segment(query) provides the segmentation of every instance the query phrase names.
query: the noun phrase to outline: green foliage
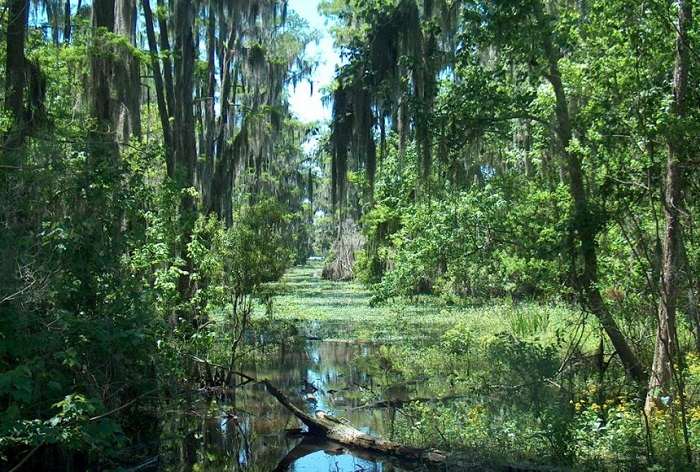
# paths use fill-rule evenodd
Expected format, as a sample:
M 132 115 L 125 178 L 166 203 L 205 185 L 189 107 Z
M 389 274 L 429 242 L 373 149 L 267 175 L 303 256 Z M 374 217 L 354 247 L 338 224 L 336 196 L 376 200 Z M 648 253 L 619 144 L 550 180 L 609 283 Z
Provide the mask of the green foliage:
M 191 258 L 196 261 L 198 277 L 208 282 L 206 290 L 214 290 L 215 293 L 203 293 L 203 299 L 214 303 L 234 291 L 242 296 L 253 294 L 262 283 L 278 280 L 291 263 L 293 255 L 292 241 L 285 237 L 290 217 L 278 203 L 271 199 L 250 206 L 238 209 L 231 227 L 227 228 L 214 217 L 200 217 L 195 224 L 192 240 L 189 245 L 188 250 Z
M 0 405 L 3 420 L 0 425 L 1 446 L 4 454 L 20 445 L 55 444 L 67 449 L 89 451 L 95 459 L 106 460 L 117 452 L 124 435 L 118 416 L 95 420 L 89 419 L 129 400 L 155 382 L 154 345 L 162 324 L 153 315 L 154 292 L 145 288 L 139 253 L 132 250 L 148 240 L 140 230 L 122 236 L 112 232 L 114 222 L 126 217 L 139 227 L 144 206 L 153 200 L 153 191 L 148 189 L 142 172 L 127 173 L 127 169 L 137 162 L 125 155 L 124 167 L 113 169 L 110 178 L 96 173 L 87 185 L 88 164 L 79 141 L 62 149 L 40 142 L 29 148 L 23 171 L 4 174 L 4 185 L 22 181 L 26 192 L 24 201 L 10 199 L 2 209 L 4 214 L 33 215 L 34 221 L 24 220 L 28 228 L 14 227 L 2 235 L 3 259 L 22 266 L 5 274 L 9 282 L 3 296 L 14 293 L 2 303 L 0 321 Z M 61 161 L 53 162 L 53 152 L 63 154 Z M 125 383 L 131 387 L 127 390 L 119 386 Z
M 388 267 L 376 288 L 379 299 L 401 295 L 405 296 L 423 292 L 439 293 L 448 297 L 455 295 L 478 297 L 510 295 L 517 298 L 544 297 L 560 293 L 566 276 L 563 243 L 566 226 L 564 222 L 569 209 L 569 200 L 564 188 L 559 187 L 552 191 L 542 190 L 516 178 L 501 178 L 493 177 L 487 185 L 436 199 L 403 205 L 394 201 L 392 197 L 378 201 L 377 205 L 365 218 L 365 229 L 378 246 L 372 258 L 379 260 L 382 267 Z M 373 281 L 368 260 L 359 267 L 369 274 L 364 280 Z M 514 191 L 522 186 L 532 188 L 527 192 Z
M 0 378 L 0 457 L 16 464 L 30 448 L 41 445 L 41 452 L 52 451 L 59 467 L 68 467 L 73 457 L 85 458 L 92 469 L 110 469 L 137 462 L 146 451 L 125 450 L 132 439 L 157 434 L 158 419 L 134 413 L 134 407 L 156 412 L 158 395 L 198 381 L 190 356 L 226 358 L 232 335 L 231 320 L 221 318 L 235 296 L 246 298 L 266 296 L 260 287 L 279 278 L 295 259 L 303 262 L 308 256 L 307 214 L 297 180 L 301 153 L 295 133 L 304 127 L 292 119 L 284 124 L 285 141 L 276 147 L 287 156 L 266 178 L 264 191 L 253 200 L 243 185 L 231 199 L 251 202 L 236 205 L 233 221 L 228 227 L 215 217 L 183 211 L 182 201 L 191 196 L 202 210 L 200 189 L 183 187 L 166 175 L 164 143 L 159 142 L 160 128 L 151 102 L 140 111 L 146 134 L 116 145 L 101 131 L 89 108 L 93 84 L 89 64 L 93 57 L 116 59 L 118 50 L 147 63 L 149 59 L 123 36 L 92 30 L 88 19 L 75 15 L 71 44 L 52 44 L 39 29 L 30 28 L 25 55 L 35 65 L 46 88 L 43 104 L 47 118 L 36 126 L 19 151 L 4 149 L 5 131 L 10 124 L 4 111 L 0 120 L 0 143 L 3 161 L 0 170 Z M 291 26 L 284 35 L 288 46 L 280 45 L 274 53 L 288 56 L 305 42 Z M 208 318 L 221 321 L 201 328 Z M 183 290 L 184 280 L 191 282 L 189 291 Z M 2 65 L 6 51 L 3 32 Z
M 97 2 L 69 15 L 72 37 L 61 41 L 56 2 L 39 2 L 31 11 L 27 33 L 11 37 L 11 27 L 24 18 L 3 9 L 0 76 L 6 77 L 0 125 L 0 458 L 16 461 L 23 451 L 47 445 L 70 466 L 72 453 L 87 456 L 88 469 L 113 469 L 138 459 L 124 449 L 138 435 L 146 436 L 142 412 L 156 410 L 149 393 L 179 395 L 180 389 L 226 384 L 225 374 L 272 343 L 283 345 L 304 329 L 326 337 L 344 336 L 386 342 L 373 355 L 358 361 L 387 387 L 423 384 L 430 395 L 452 399 L 409 402 L 398 416 L 396 437 L 416 445 L 454 449 L 503 451 L 503 459 L 545 461 L 571 467 L 681 470 L 697 467 L 700 444 L 700 366 L 694 351 L 700 344 L 697 152 L 700 125 L 696 21 L 688 33 L 691 84 L 686 97 L 674 96 L 678 2 L 623 0 L 553 1 L 536 0 L 500 1 L 335 0 L 322 2 L 344 57 L 332 89 L 334 122 L 326 132 L 298 122 L 288 113 L 287 88 L 307 79 L 315 64 L 305 55 L 306 45 L 320 36 L 278 2 L 235 2 L 227 8 L 178 0 L 156 8 L 160 41 L 146 52 L 133 40 L 143 33 L 115 34 L 111 26 L 96 28 Z M 614 321 L 636 357 L 649 367 L 661 295 L 663 221 L 674 208 L 664 201 L 666 165 L 678 156 L 683 181 L 677 278 L 678 360 L 665 406 L 647 417 L 641 413 L 638 386 L 627 383 L 610 343 L 598 335 Z M 315 254 L 328 255 L 346 219 L 359 224 L 365 240 L 353 271 L 364 285 L 309 281 L 320 267 L 290 269 Z M 20 114 L 10 110 L 13 76 L 24 82 Z M 300 144 L 320 132 L 318 152 L 308 156 Z M 605 313 L 602 326 L 573 306 Z M 162 69 L 167 93 L 153 102 Z M 142 123 L 141 132 L 125 131 L 132 114 Z M 143 398 L 149 407 L 134 415 L 130 407 Z M 687 113 L 677 113 L 679 98 L 687 100 Z M 25 47 L 20 57 L 9 56 L 20 42 Z M 675 141 L 683 144 L 680 157 L 671 152 Z M 377 392 L 367 389 L 366 400 L 380 400 Z M 110 17 L 125 13 L 106 4 Z M 174 51 L 162 50 L 167 37 Z
M 53 409 L 58 411 L 47 420 L 27 420 L 17 421 L 17 418 L 7 418 L 12 428 L 4 429 L 0 441 L 0 449 L 7 450 L 17 446 L 58 445 L 69 450 L 85 450 L 96 457 L 102 456 L 106 457 L 114 453 L 115 441 L 117 446 L 124 444 L 124 436 L 119 424 L 108 418 L 100 418 L 95 415 L 103 407 L 81 395 L 71 394 L 53 405 Z

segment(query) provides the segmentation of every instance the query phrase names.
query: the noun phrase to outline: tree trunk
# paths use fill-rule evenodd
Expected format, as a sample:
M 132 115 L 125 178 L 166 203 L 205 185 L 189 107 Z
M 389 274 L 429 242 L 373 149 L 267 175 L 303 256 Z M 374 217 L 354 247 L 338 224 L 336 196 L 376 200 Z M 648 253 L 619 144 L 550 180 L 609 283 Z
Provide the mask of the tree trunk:
M 194 60 L 194 45 L 192 25 L 193 21 L 193 9 L 191 0 L 177 0 L 175 11 L 175 33 L 176 41 L 175 48 L 180 53 L 176 55 L 175 64 L 175 86 L 176 94 L 174 102 L 174 122 L 175 156 L 177 171 L 177 178 L 181 188 L 193 187 L 194 181 L 194 167 L 196 150 L 194 122 L 193 92 Z M 183 210 L 188 211 L 193 209 L 194 201 L 192 197 L 183 197 Z
M 618 355 L 629 377 L 641 384 L 644 380 L 644 373 L 640 363 L 605 304 L 598 287 L 596 239 L 598 230 L 598 223 L 594 221 L 595 215 L 591 212 L 586 192 L 580 156 L 574 151 L 568 150 L 572 137 L 572 130 L 567 99 L 558 66 L 558 55 L 554 48 L 550 34 L 544 34 L 543 47 L 549 69 L 547 77 L 553 88 L 556 100 L 555 105 L 557 124 L 556 131 L 561 149 L 561 153 L 565 157 L 569 180 L 569 189 L 574 205 L 572 228 L 581 243 L 581 254 L 583 261 L 583 270 L 577 277 L 577 283 L 584 296 L 586 308 L 597 317 Z M 542 10 L 542 5 L 538 1 L 538 20 L 544 28 L 548 28 L 547 21 Z
M 118 142 L 125 143 L 132 137 L 140 138 L 141 134 L 140 105 L 141 89 L 139 64 L 128 46 L 121 44 L 117 46 L 114 73 L 114 85 L 116 90 L 117 104 L 115 111 L 116 137 Z M 136 28 L 136 0 L 116 0 L 115 7 L 115 22 L 114 29 L 115 33 L 127 38 L 129 45 L 136 46 L 135 32 Z
M 229 130 L 229 105 L 231 101 L 235 102 L 238 82 L 238 66 L 232 67 L 236 36 L 235 23 L 230 29 L 228 38 L 224 48 L 221 85 L 221 108 L 215 140 L 215 155 L 211 189 L 212 194 L 209 200 L 210 207 L 206 211 L 215 213 L 227 222 L 230 220 L 227 209 L 231 206 L 225 205 L 224 201 L 227 197 L 226 186 L 233 185 L 226 176 L 230 175 L 229 168 L 233 165 L 232 161 L 233 153 L 230 145 L 225 141 Z M 233 99 L 229 98 L 233 92 Z
M 437 92 L 435 74 L 435 61 L 434 56 L 436 48 L 436 38 L 434 32 L 429 32 L 421 38 L 422 50 L 422 60 L 421 69 L 418 73 L 422 78 L 416 94 L 420 99 L 422 110 L 416 117 L 416 136 L 420 149 L 420 175 L 422 182 L 422 188 L 418 188 L 419 193 L 430 194 L 430 175 L 432 167 L 432 135 L 428 125 L 433 112 L 435 97 Z M 424 14 L 429 18 L 432 14 L 431 1 L 424 0 Z
M 52 42 L 54 46 L 58 46 L 59 44 L 58 9 L 60 8 L 58 3 L 54 3 L 53 1 L 45 1 L 44 4 L 46 14 L 46 18 L 50 26 Z
M 700 354 L 700 311 L 698 308 L 699 303 L 698 300 L 698 293 L 700 293 L 700 283 L 695 283 L 688 288 L 688 308 L 690 320 L 692 326 L 695 339 L 695 347 L 696 353 Z
M 6 34 L 5 91 L 5 109 L 11 117 L 12 123 L 10 128 L 3 140 L 3 145 L 5 149 L 11 152 L 21 147 L 26 137 L 27 127 L 24 99 L 27 71 L 25 52 L 26 31 L 28 18 L 29 0 L 10 0 L 7 13 L 8 17 L 8 22 Z
M 216 46 L 217 42 L 216 31 L 216 14 L 214 10 L 214 6 L 210 5 L 207 10 L 208 17 L 206 41 L 207 47 L 207 55 L 208 73 L 206 87 L 206 97 L 203 103 L 204 113 L 203 139 L 204 149 L 199 150 L 206 157 L 201 178 L 201 183 L 203 188 L 204 208 L 211 208 L 212 190 L 215 161 L 216 121 L 215 105 L 216 99 Z
M 65 44 L 70 44 L 72 26 L 71 9 L 71 4 L 70 0 L 66 0 L 64 8 L 64 19 L 63 42 Z
M 397 131 L 399 135 L 399 166 L 400 170 L 405 160 L 406 149 L 409 131 L 410 130 L 409 115 L 407 99 L 405 93 L 402 89 L 399 99 L 397 123 Z
M 164 149 L 168 177 L 174 177 L 173 147 L 172 140 L 172 134 L 166 100 L 163 80 L 158 53 L 158 48 L 155 35 L 152 11 L 149 0 L 142 0 L 147 36 L 149 47 L 159 114 L 163 135 Z
M 663 236 L 660 287 L 660 300 L 658 310 L 658 325 L 654 355 L 645 408 L 648 412 L 659 404 L 659 399 L 663 396 L 669 395 L 674 367 L 673 362 L 678 352 L 676 326 L 676 308 L 678 292 L 678 273 L 680 268 L 682 252 L 681 242 L 682 226 L 683 190 L 684 186 L 682 168 L 687 156 L 687 146 L 686 133 L 681 124 L 686 115 L 689 59 L 688 34 L 692 19 L 692 5 L 690 0 L 678 0 L 678 16 L 675 59 L 673 78 L 673 99 L 671 109 L 671 118 L 675 121 L 668 134 L 668 157 L 666 171 L 664 202 L 664 210 L 666 225 Z
M 174 117 L 175 111 L 175 97 L 173 79 L 173 70 L 171 56 L 172 52 L 169 39 L 167 18 L 159 14 L 158 16 L 159 38 L 161 54 L 163 54 L 163 75 L 165 87 L 166 102 L 168 107 L 168 117 Z M 164 0 L 157 0 L 157 5 L 159 10 L 165 10 Z
M 113 65 L 108 51 L 99 51 L 91 55 L 91 105 L 93 117 L 97 120 L 99 132 L 106 133 L 110 132 L 109 126 L 112 116 L 112 103 L 110 89 L 110 85 L 112 81 L 112 71 Z M 114 32 L 114 0 L 94 0 L 92 6 L 92 24 L 94 29 L 103 28 L 108 32 Z M 108 47 L 104 38 L 99 38 L 99 49 Z
M 175 60 L 175 85 L 176 95 L 174 103 L 175 110 L 174 117 L 174 135 L 176 171 L 176 181 L 182 192 L 180 211 L 180 216 L 182 237 L 181 244 L 182 258 L 186 263 L 178 282 L 178 290 L 184 302 L 191 299 L 193 291 L 191 273 L 193 269 L 193 262 L 188 253 L 187 248 L 192 236 L 196 209 L 194 197 L 186 190 L 194 186 L 194 169 L 196 162 L 196 151 L 193 100 L 193 85 L 195 54 L 195 46 L 192 26 L 194 22 L 192 0 L 176 0 L 175 5 L 175 33 L 176 41 L 175 48 L 179 52 Z

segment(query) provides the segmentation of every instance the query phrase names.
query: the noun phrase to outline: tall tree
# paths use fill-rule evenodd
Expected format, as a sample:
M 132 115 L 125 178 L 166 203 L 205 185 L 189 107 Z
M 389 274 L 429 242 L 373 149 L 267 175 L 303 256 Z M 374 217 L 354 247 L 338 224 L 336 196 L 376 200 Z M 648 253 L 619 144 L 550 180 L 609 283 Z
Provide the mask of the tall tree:
M 111 95 L 111 86 L 113 82 L 113 64 L 111 50 L 110 39 L 106 33 L 114 33 L 114 26 L 115 0 L 94 0 L 92 6 L 92 23 L 96 44 L 90 57 L 91 88 L 90 92 L 91 102 L 91 113 L 97 124 L 97 140 L 104 140 L 113 133 L 112 120 L 114 116 L 113 111 L 114 107 Z
M 64 17 L 63 40 L 64 43 L 70 43 L 72 30 L 71 4 L 71 0 L 65 0 L 64 9 Z
M 619 357 L 630 377 L 639 382 L 643 382 L 644 371 L 636 355 L 631 348 L 605 304 L 598 285 L 598 258 L 596 244 L 598 234 L 599 222 L 591 209 L 587 194 L 580 155 L 569 147 L 573 137 L 569 104 L 559 68 L 560 53 L 556 50 L 553 40 L 552 17 L 545 13 L 542 1 L 536 0 L 534 10 L 541 36 L 541 46 L 547 66 L 545 76 L 551 85 L 555 95 L 556 132 L 559 143 L 559 150 L 565 161 L 569 176 L 568 186 L 574 205 L 572 228 L 580 244 L 580 251 L 583 264 L 577 283 L 585 297 L 586 306 L 599 320 L 604 330 L 610 339 Z
M 174 22 L 175 48 L 178 52 L 174 62 L 175 91 L 173 120 L 175 173 L 175 179 L 181 192 L 181 202 L 180 206 L 182 239 L 181 252 L 186 265 L 179 278 L 178 287 L 179 293 L 185 301 L 190 300 L 193 289 L 191 276 L 193 264 L 187 248 L 192 236 L 196 207 L 196 201 L 190 190 L 194 185 L 196 154 L 193 92 L 195 59 L 194 24 L 194 9 L 192 0 L 174 0 Z
M 676 326 L 676 313 L 678 293 L 679 275 L 682 258 L 682 218 L 684 206 L 683 196 L 685 188 L 684 175 L 689 153 L 688 132 L 685 126 L 688 106 L 687 102 L 689 69 L 689 32 L 692 22 L 692 0 L 677 0 L 678 9 L 676 26 L 675 59 L 673 74 L 673 98 L 671 104 L 671 124 L 667 138 L 668 157 L 666 166 L 665 187 L 663 205 L 666 224 L 663 237 L 658 315 L 658 323 L 654 355 L 645 408 L 648 411 L 658 404 L 659 397 L 668 395 L 671 389 L 675 362 L 679 353 Z

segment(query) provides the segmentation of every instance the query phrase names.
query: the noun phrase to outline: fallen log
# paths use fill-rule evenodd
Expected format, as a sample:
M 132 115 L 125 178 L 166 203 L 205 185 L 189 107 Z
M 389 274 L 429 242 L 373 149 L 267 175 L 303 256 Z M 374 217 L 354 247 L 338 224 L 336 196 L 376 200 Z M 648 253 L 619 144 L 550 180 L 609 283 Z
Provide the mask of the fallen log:
M 276 388 L 268 380 L 261 381 L 266 387 L 268 392 L 273 396 L 286 408 L 308 427 L 310 433 L 320 436 L 352 448 L 361 449 L 402 459 L 432 463 L 439 463 L 446 461 L 446 454 L 437 450 L 416 448 L 403 445 L 367 434 L 340 420 L 323 412 L 317 412 L 314 416 L 302 410 L 291 402 L 289 398 Z

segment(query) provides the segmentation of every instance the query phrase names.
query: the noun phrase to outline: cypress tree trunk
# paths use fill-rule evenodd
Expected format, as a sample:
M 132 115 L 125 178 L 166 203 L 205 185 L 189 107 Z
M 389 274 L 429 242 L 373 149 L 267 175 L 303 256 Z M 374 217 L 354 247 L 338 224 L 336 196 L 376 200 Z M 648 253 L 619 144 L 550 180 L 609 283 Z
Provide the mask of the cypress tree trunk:
M 176 55 L 175 66 L 175 86 L 176 94 L 174 104 L 175 159 L 178 168 L 177 178 L 181 188 L 193 187 L 194 181 L 194 169 L 196 148 L 194 122 L 193 87 L 195 47 L 192 27 L 193 21 L 193 8 L 191 0 L 177 0 L 175 10 L 175 24 L 176 50 L 180 53 Z M 192 197 L 183 196 L 183 208 L 186 212 L 194 209 L 194 201 Z
M 52 42 L 57 47 L 59 43 L 59 37 L 58 14 L 59 4 L 52 1 L 45 1 L 44 3 L 47 19 L 50 25 Z
M 93 42 L 90 51 L 90 81 L 89 85 L 90 113 L 95 123 L 88 133 L 89 150 L 84 184 L 86 196 L 79 211 L 79 216 L 86 224 L 82 248 L 84 254 L 83 265 L 89 269 L 79 274 L 81 278 L 81 290 L 84 295 L 82 304 L 92 311 L 97 311 L 99 304 L 98 296 L 99 290 L 97 279 L 93 274 L 111 270 L 121 251 L 123 214 L 123 209 L 113 205 L 118 199 L 121 178 L 119 163 L 119 150 L 116 144 L 114 129 L 114 100 L 112 94 L 113 88 L 114 50 L 110 37 L 103 32 L 112 33 L 114 29 L 114 0 L 93 0 L 92 7 Z
M 11 128 L 4 138 L 3 145 L 7 151 L 11 152 L 22 146 L 26 137 L 27 127 L 24 99 L 26 84 L 27 68 L 25 54 L 25 45 L 29 6 L 29 0 L 9 0 L 7 15 L 8 15 L 8 24 L 6 33 L 5 90 L 5 109 L 9 114 L 12 120 Z
M 175 58 L 175 88 L 176 94 L 174 102 L 174 136 L 176 172 L 176 182 L 182 191 L 180 211 L 182 239 L 181 244 L 182 257 L 185 262 L 184 270 L 179 279 L 178 290 L 184 302 L 190 300 L 193 292 L 191 273 L 193 269 L 193 262 L 187 251 L 187 247 L 192 237 L 196 208 L 194 197 L 189 192 L 184 190 L 194 186 L 194 169 L 196 162 L 196 148 L 194 122 L 193 95 L 193 87 L 195 47 L 192 25 L 194 24 L 192 0 L 175 0 L 175 33 L 176 41 L 175 48 L 179 53 Z M 191 321 L 196 321 L 190 316 Z
M 204 208 L 211 208 L 213 178 L 215 162 L 215 144 L 216 116 L 215 112 L 216 88 L 216 18 L 213 5 L 210 5 L 207 9 L 208 20 L 206 37 L 208 73 L 205 93 L 206 95 L 203 104 L 203 135 L 203 141 L 204 149 L 200 149 L 206 158 L 200 179 L 203 190 Z
M 126 45 L 118 45 L 116 53 L 117 59 L 114 64 L 114 84 L 118 104 L 115 108 L 116 139 L 121 143 L 125 143 L 132 137 L 141 138 L 140 104 L 141 92 L 139 62 Z M 114 32 L 128 39 L 128 43 L 132 46 L 136 46 L 135 32 L 136 28 L 136 0 L 116 0 L 114 16 Z
M 648 387 L 645 409 L 649 411 L 659 404 L 658 400 L 662 396 L 670 393 L 675 357 L 678 352 L 676 326 L 676 309 L 678 293 L 678 275 L 680 268 L 682 251 L 681 240 L 682 228 L 681 217 L 683 206 L 683 193 L 684 181 L 682 171 L 683 165 L 687 157 L 686 131 L 682 129 L 682 121 L 687 113 L 688 72 L 689 64 L 688 32 L 692 19 L 692 5 L 690 0 L 678 0 L 678 13 L 675 60 L 673 79 L 673 98 L 671 110 L 672 119 L 676 121 L 668 136 L 668 154 L 664 198 L 664 211 L 666 223 L 662 245 L 662 258 L 660 284 L 660 300 L 658 310 L 658 324 L 652 369 Z
M 232 187 L 233 181 L 227 177 L 234 174 L 228 171 L 233 167 L 233 151 L 226 141 L 229 125 L 230 103 L 235 101 L 238 82 L 238 66 L 232 67 L 234 50 L 236 38 L 235 24 L 230 26 L 229 34 L 223 54 L 221 97 L 221 109 L 215 139 L 215 154 L 214 165 L 208 211 L 213 212 L 228 223 L 233 220 L 229 212 L 231 205 L 226 205 L 225 201 L 229 194 L 226 189 Z M 231 100 L 231 92 L 233 95 Z
M 159 14 L 158 19 L 159 35 L 160 49 L 163 56 L 163 76 L 164 80 L 166 101 L 168 109 L 168 117 L 174 117 L 175 111 L 175 104 L 174 106 L 175 97 L 173 79 L 173 69 L 170 54 L 172 53 L 169 38 L 169 31 L 167 19 Z M 165 10 L 164 0 L 157 0 L 157 6 L 159 10 Z
M 91 111 L 98 124 L 98 132 L 107 133 L 111 131 L 109 126 L 112 116 L 112 103 L 110 89 L 110 85 L 112 81 L 113 64 L 107 51 L 99 51 L 91 56 Z M 114 32 L 114 0 L 94 0 L 92 4 L 92 24 L 95 29 L 103 28 L 108 32 Z M 104 42 L 98 46 L 106 47 Z
M 420 147 L 421 159 L 420 173 L 423 185 L 423 191 L 429 194 L 430 190 L 429 186 L 430 175 L 432 167 L 432 148 L 431 133 L 429 129 L 429 122 L 433 112 L 435 97 L 437 91 L 436 87 L 435 70 L 436 69 L 434 56 L 436 48 L 436 40 L 434 32 L 428 32 L 422 40 L 423 62 L 420 73 L 418 74 L 422 75 L 421 85 L 418 96 L 420 97 L 422 106 L 422 113 L 416 117 L 416 135 Z M 431 8 L 427 6 L 432 3 L 430 0 L 425 0 L 425 14 L 429 18 L 432 13 Z

